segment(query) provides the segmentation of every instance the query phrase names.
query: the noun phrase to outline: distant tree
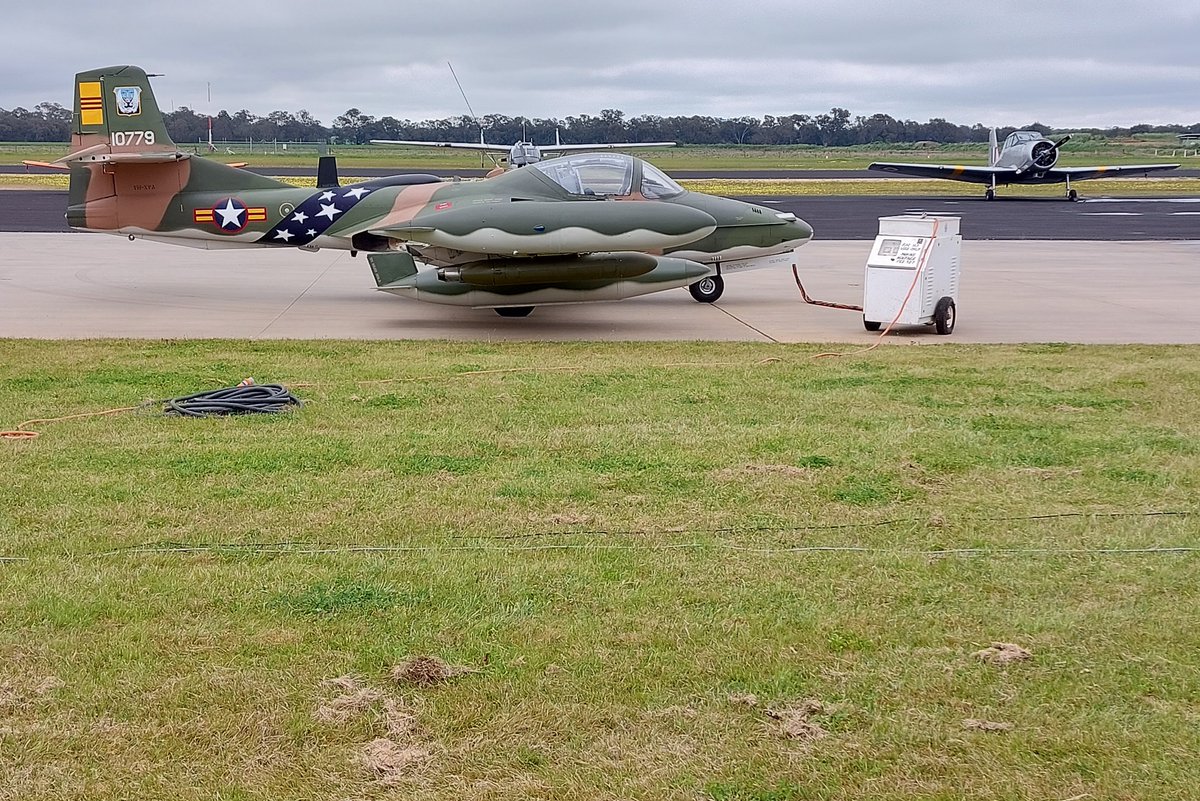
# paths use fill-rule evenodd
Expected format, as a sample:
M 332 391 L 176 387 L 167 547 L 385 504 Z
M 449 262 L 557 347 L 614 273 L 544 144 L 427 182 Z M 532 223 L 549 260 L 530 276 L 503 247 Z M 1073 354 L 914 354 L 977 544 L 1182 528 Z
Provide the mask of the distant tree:
M 851 144 L 851 138 L 849 126 L 850 112 L 845 109 L 834 107 L 829 113 L 820 115 L 816 118 L 815 122 L 820 132 L 821 144 L 828 146 L 838 146 Z

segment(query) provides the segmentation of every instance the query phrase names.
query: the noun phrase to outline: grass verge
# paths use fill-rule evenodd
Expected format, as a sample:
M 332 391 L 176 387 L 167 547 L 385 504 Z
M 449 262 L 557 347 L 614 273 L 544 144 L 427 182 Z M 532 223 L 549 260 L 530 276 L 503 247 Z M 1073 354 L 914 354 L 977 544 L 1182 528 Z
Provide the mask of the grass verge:
M 245 375 L 292 384 L 307 406 L 287 416 L 187 421 L 141 412 L 44 424 L 40 439 L 0 442 L 0 603 L 0 798 L 306 799 L 315 797 L 756 799 L 1186 797 L 1200 784 L 1200 631 L 1196 616 L 1200 555 L 1106 550 L 1199 545 L 1200 431 L 1192 400 L 1200 390 L 1200 351 L 1193 347 L 890 347 L 853 359 L 814 359 L 818 347 L 741 344 L 584 344 L 0 341 L 0 428 L 33 418 L 112 408 L 236 382 Z M 413 655 L 436 655 L 456 667 L 441 684 L 396 684 L 390 669 Z M 1019 643 L 1033 658 L 1001 666 L 974 656 L 993 641 Z

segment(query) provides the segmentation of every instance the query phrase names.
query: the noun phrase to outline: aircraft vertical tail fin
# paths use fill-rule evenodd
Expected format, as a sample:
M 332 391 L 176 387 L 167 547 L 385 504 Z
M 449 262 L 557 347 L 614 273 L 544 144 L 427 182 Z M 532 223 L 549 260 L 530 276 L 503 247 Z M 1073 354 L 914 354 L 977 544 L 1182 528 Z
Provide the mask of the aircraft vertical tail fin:
M 994 127 L 990 129 L 989 140 L 989 155 L 988 166 L 995 166 L 999 158 L 999 147 L 997 137 L 997 131 Z
M 124 65 L 77 72 L 74 90 L 74 111 L 70 153 L 57 161 L 70 167 L 67 219 L 71 227 L 103 231 L 126 230 L 155 231 L 173 205 L 173 198 L 187 187 L 221 191 L 284 187 L 280 182 L 226 165 L 197 158 L 179 150 L 171 138 L 153 94 L 147 73 L 139 67 Z
M 72 152 L 63 161 L 80 160 L 85 152 L 89 155 L 104 154 L 112 156 L 175 152 L 177 148 L 167 132 L 163 118 L 155 100 L 147 75 L 141 68 L 133 66 L 115 66 L 81 72 L 76 75 L 72 137 Z

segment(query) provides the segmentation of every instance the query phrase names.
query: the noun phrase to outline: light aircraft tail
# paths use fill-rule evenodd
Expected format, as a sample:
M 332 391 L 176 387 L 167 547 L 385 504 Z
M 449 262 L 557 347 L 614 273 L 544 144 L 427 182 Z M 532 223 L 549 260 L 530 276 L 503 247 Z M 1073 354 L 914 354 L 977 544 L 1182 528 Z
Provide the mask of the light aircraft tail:
M 989 140 L 989 155 L 988 166 L 995 166 L 999 158 L 1000 151 L 997 136 L 997 131 L 994 127 L 990 129 Z
M 78 73 L 75 78 L 74 109 L 70 152 L 56 162 L 70 168 L 68 223 L 72 227 L 103 231 L 153 229 L 161 220 L 171 199 L 185 189 L 233 192 L 248 189 L 277 188 L 285 184 L 180 151 L 168 133 L 145 71 L 138 67 L 125 65 L 101 68 Z
M 115 66 L 77 73 L 75 81 L 73 148 L 66 160 L 102 145 L 110 155 L 161 153 L 174 153 L 177 149 L 167 132 L 145 72 L 135 66 Z

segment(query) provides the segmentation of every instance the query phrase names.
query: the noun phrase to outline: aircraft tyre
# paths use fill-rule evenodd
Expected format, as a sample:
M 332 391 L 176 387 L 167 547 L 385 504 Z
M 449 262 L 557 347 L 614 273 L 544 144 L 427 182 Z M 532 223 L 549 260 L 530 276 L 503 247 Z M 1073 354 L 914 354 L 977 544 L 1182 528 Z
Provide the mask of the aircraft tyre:
M 954 301 L 949 297 L 941 297 L 936 305 L 934 312 L 934 321 L 936 332 L 940 335 L 948 335 L 952 333 L 954 329 L 956 316 L 956 306 Z
M 723 278 L 718 275 L 704 278 L 697 282 L 689 286 L 689 292 L 696 301 L 703 303 L 712 303 L 718 300 L 721 296 L 723 292 L 724 286 Z
M 1078 192 L 1074 189 L 1070 189 L 1067 194 L 1067 199 L 1073 202 L 1078 200 Z
M 882 326 L 881 322 L 868 320 L 864 316 L 863 321 L 864 328 L 868 331 L 872 332 L 879 331 Z
M 985 192 L 985 199 L 991 201 L 989 200 L 994 200 L 995 196 L 995 191 L 989 187 Z
M 520 307 L 500 307 L 493 309 L 499 316 L 515 318 L 525 317 L 531 314 L 535 307 L 531 306 L 522 306 Z

